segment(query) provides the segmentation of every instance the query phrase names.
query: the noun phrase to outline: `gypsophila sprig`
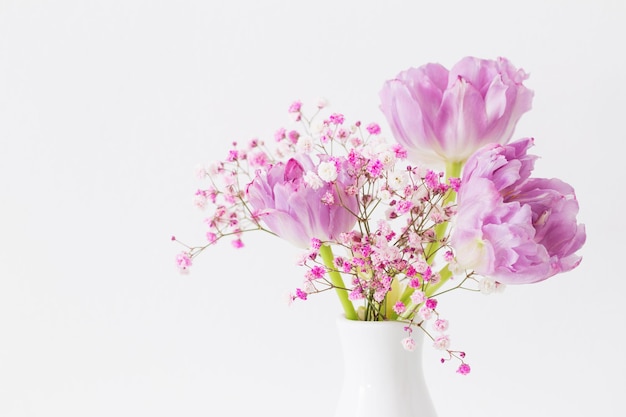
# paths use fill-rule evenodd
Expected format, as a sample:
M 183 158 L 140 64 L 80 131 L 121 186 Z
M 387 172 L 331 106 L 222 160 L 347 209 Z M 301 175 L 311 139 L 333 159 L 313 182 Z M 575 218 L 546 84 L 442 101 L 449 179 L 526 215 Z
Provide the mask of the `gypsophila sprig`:
M 235 248 L 243 247 L 242 233 L 255 230 L 265 231 L 307 245 L 300 264 L 306 267 L 302 286 L 292 291 L 291 300 L 306 300 L 310 295 L 334 289 L 347 295 L 347 300 L 357 306 L 355 315 L 362 320 L 405 320 L 409 334 L 412 325 L 421 327 L 433 317 L 439 317 L 436 299 L 431 298 L 441 276 L 432 270 L 436 254 L 450 250 L 447 245 L 448 236 L 438 236 L 434 226 L 447 222 L 454 213 L 454 204 L 443 201 L 458 185 L 458 179 L 446 181 L 443 173 L 406 163 L 406 152 L 398 144 L 390 144 L 382 137 L 380 125 L 371 122 L 365 129 L 359 121 L 349 125 L 342 114 L 332 113 L 318 123 L 315 117 L 305 116 L 300 102 L 296 102 L 289 109 L 300 128 L 279 129 L 275 136 L 276 148 L 270 151 L 261 140 L 252 140 L 244 149 L 234 143 L 224 160 L 199 169 L 200 178 L 208 180 L 209 186 L 195 191 L 194 202 L 199 209 L 212 209 L 207 219 L 207 244 L 200 246 L 188 246 L 178 257 L 180 269 L 187 271 L 193 259 L 208 247 L 225 238 L 230 238 Z M 347 227 L 336 228 L 340 223 L 333 218 L 321 216 L 317 234 L 298 229 L 298 234 L 284 230 L 287 225 L 292 232 L 300 223 L 312 221 L 296 217 L 303 203 L 338 212 L 349 219 Z M 281 204 L 281 186 L 285 185 L 293 193 L 315 198 L 307 203 L 294 199 L 288 204 Z M 449 348 L 449 337 L 442 334 L 432 338 L 436 347 L 447 352 L 449 357 L 462 358 Z M 250 188 L 267 191 L 266 197 L 274 200 L 269 202 L 250 194 Z M 325 259 L 321 253 L 330 251 L 332 246 L 344 254 Z M 274 215 L 283 225 L 271 226 Z M 338 281 L 331 278 L 332 274 L 343 277 Z M 409 295 L 401 299 L 402 289 Z
M 343 114 L 329 111 L 322 99 L 307 115 L 303 102 L 295 101 L 287 108 L 291 125 L 277 129 L 270 146 L 258 138 L 242 146 L 235 142 L 222 160 L 197 170 L 205 185 L 194 193 L 194 205 L 207 212 L 205 244 L 187 246 L 175 258 L 180 271 L 187 272 L 199 253 L 227 238 L 236 249 L 244 247 L 243 233 L 262 230 L 302 248 L 299 265 L 303 267 L 302 281 L 289 294 L 289 303 L 306 301 L 314 294 L 335 291 L 347 319 L 372 321 L 395 320 L 405 323 L 406 337 L 398 341 L 409 352 L 416 347 L 412 331 L 424 331 L 435 349 L 442 351 L 441 363 L 455 362 L 458 374 L 467 375 L 471 369 L 464 352 L 453 348 L 448 318 L 443 314 L 446 294 L 457 289 L 484 294 L 501 293 L 506 284 L 529 284 L 575 268 L 582 260 L 575 252 L 583 246 L 586 237 L 584 225 L 577 223 L 578 204 L 572 187 L 559 180 L 530 177 L 536 157 L 526 154 L 534 139 L 526 138 L 508 144 L 519 117 L 530 108 L 533 93 L 522 84 L 528 75 L 503 58 L 493 61 L 466 57 L 449 71 L 437 63 L 406 71 L 385 83 L 381 92 L 381 109 L 389 122 L 396 142 L 388 142 L 379 123 L 350 122 Z M 433 167 L 445 164 L 445 172 Z

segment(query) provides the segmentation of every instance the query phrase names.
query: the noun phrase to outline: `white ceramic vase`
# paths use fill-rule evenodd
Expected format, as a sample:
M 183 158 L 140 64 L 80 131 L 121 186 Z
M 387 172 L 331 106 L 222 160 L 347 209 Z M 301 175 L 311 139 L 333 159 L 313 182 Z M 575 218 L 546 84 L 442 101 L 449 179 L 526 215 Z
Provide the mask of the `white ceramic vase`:
M 392 321 L 374 322 L 346 320 L 343 316 L 337 319 L 337 327 L 342 348 L 344 365 L 343 384 L 334 417 L 437 417 L 423 374 L 422 359 L 423 331 L 415 328 L 411 335 L 416 342 L 415 351 L 406 351 L 400 342 L 408 336 L 404 329 L 405 323 Z

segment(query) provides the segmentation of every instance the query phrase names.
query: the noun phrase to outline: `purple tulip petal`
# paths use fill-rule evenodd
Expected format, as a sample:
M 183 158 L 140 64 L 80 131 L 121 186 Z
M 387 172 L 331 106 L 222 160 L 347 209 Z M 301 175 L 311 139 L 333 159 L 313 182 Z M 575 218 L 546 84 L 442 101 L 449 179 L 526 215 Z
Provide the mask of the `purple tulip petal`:
M 479 274 L 493 278 L 505 284 L 523 284 L 541 281 L 561 272 L 569 271 L 577 266 L 581 259 L 576 253 L 586 241 L 585 226 L 577 223 L 578 205 L 573 188 L 561 180 L 555 179 L 529 178 L 536 157 L 525 154 L 534 141 L 527 138 L 505 145 L 489 145 L 482 148 L 469 158 L 465 166 L 458 196 L 457 218 L 451 239 L 460 266 L 473 270 Z
M 515 126 L 522 115 L 531 108 L 533 93 L 522 84 L 528 76 L 502 57 L 497 60 L 484 60 L 466 56 L 449 70 L 438 64 L 428 64 L 418 68 L 410 68 L 397 75 L 395 79 L 385 82 L 380 93 L 381 108 L 397 141 L 405 147 L 414 162 L 440 167 L 449 162 L 463 162 L 479 148 L 488 143 L 506 144 L 512 136 Z
M 314 189 L 307 185 L 303 179 L 306 169 L 314 169 L 315 165 L 308 156 L 301 156 L 299 160 L 291 159 L 285 163 L 279 163 L 270 168 L 267 172 L 259 171 L 254 179 L 247 189 L 247 195 L 251 208 L 256 212 L 262 213 L 261 220 L 270 230 L 282 238 L 299 247 L 308 248 L 313 237 L 326 241 L 338 237 L 341 233 L 350 231 L 356 222 L 356 218 L 351 212 L 357 211 L 357 202 L 355 197 L 349 197 L 342 190 L 348 185 L 338 180 L 336 184 L 327 184 L 324 188 Z M 335 204 L 329 205 L 322 203 L 322 197 L 329 192 L 335 196 Z

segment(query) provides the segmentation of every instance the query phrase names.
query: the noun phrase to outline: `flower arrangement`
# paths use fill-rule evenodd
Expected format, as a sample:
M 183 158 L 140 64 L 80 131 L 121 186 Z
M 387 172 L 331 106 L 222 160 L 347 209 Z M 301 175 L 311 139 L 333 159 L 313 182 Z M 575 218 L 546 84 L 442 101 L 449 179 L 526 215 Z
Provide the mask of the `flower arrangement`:
M 251 231 L 266 231 L 303 249 L 299 264 L 304 267 L 303 283 L 289 295 L 290 302 L 305 300 L 312 295 L 334 289 L 347 319 L 372 321 L 399 320 L 406 323 L 406 338 L 400 341 L 408 351 L 415 347 L 411 332 L 419 327 L 445 355 L 440 361 L 457 360 L 457 373 L 464 374 L 471 372 L 463 351 L 451 349 L 447 320 L 439 314 L 439 301 L 446 292 L 459 289 L 488 293 L 502 290 L 505 285 L 534 283 L 575 268 L 582 259 L 576 252 L 585 244 L 585 226 L 577 222 L 578 206 L 573 187 L 559 180 L 531 177 L 536 157 L 527 153 L 534 141 L 530 137 L 510 142 L 518 119 L 531 108 L 533 92 L 523 85 L 528 76 L 505 59 L 489 60 L 466 56 L 449 70 L 436 63 L 406 70 L 382 85 L 380 107 L 397 142 L 387 143 L 378 124 L 348 123 L 341 113 L 326 114 L 326 102 L 319 102 L 309 117 L 298 100 L 288 108 L 296 127 L 278 130 L 273 147 L 256 138 L 243 147 L 235 143 L 225 159 L 199 171 L 209 184 L 195 193 L 195 205 L 204 210 L 210 207 L 205 244 L 192 246 L 173 238 L 186 248 L 175 257 L 179 269 L 186 273 L 200 252 L 226 238 L 237 248 L 243 248 L 242 234 Z

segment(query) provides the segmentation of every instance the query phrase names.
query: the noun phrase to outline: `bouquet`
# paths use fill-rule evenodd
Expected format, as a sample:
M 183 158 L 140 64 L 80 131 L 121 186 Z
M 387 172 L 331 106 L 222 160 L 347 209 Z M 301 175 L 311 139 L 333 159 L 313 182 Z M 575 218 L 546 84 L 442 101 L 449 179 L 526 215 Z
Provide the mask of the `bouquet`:
M 290 293 L 289 302 L 302 301 L 315 294 L 335 291 L 347 319 L 375 321 L 398 320 L 405 323 L 406 337 L 398 342 L 411 351 L 415 345 L 411 332 L 419 327 L 444 354 L 441 361 L 457 360 L 457 373 L 464 374 L 471 372 L 463 351 L 451 349 L 447 320 L 439 314 L 439 302 L 445 293 L 460 289 L 488 294 L 502 290 L 507 285 L 535 283 L 575 268 L 582 259 L 576 252 L 583 246 L 586 237 L 584 225 L 577 223 L 578 204 L 573 187 L 560 180 L 531 177 L 536 156 L 527 153 L 534 141 L 531 137 L 511 141 L 517 121 L 531 108 L 533 92 L 523 85 L 528 75 L 504 58 L 493 60 L 465 57 L 449 70 L 438 64 L 429 64 L 402 72 L 385 82 L 380 93 L 380 108 L 396 141 L 386 142 L 380 124 L 345 121 L 344 114 L 329 112 L 324 101 L 319 102 L 307 113 L 299 100 L 288 108 L 293 126 L 279 129 L 271 146 L 256 138 L 243 146 L 235 143 L 225 159 L 198 170 L 206 185 L 195 192 L 194 205 L 209 212 L 206 222 L 206 242 L 192 246 L 172 237 L 185 247 L 176 257 L 177 268 L 187 273 L 197 255 L 220 241 L 229 240 L 235 248 L 243 248 L 243 233 L 260 230 L 286 240 L 302 249 L 303 282 Z

